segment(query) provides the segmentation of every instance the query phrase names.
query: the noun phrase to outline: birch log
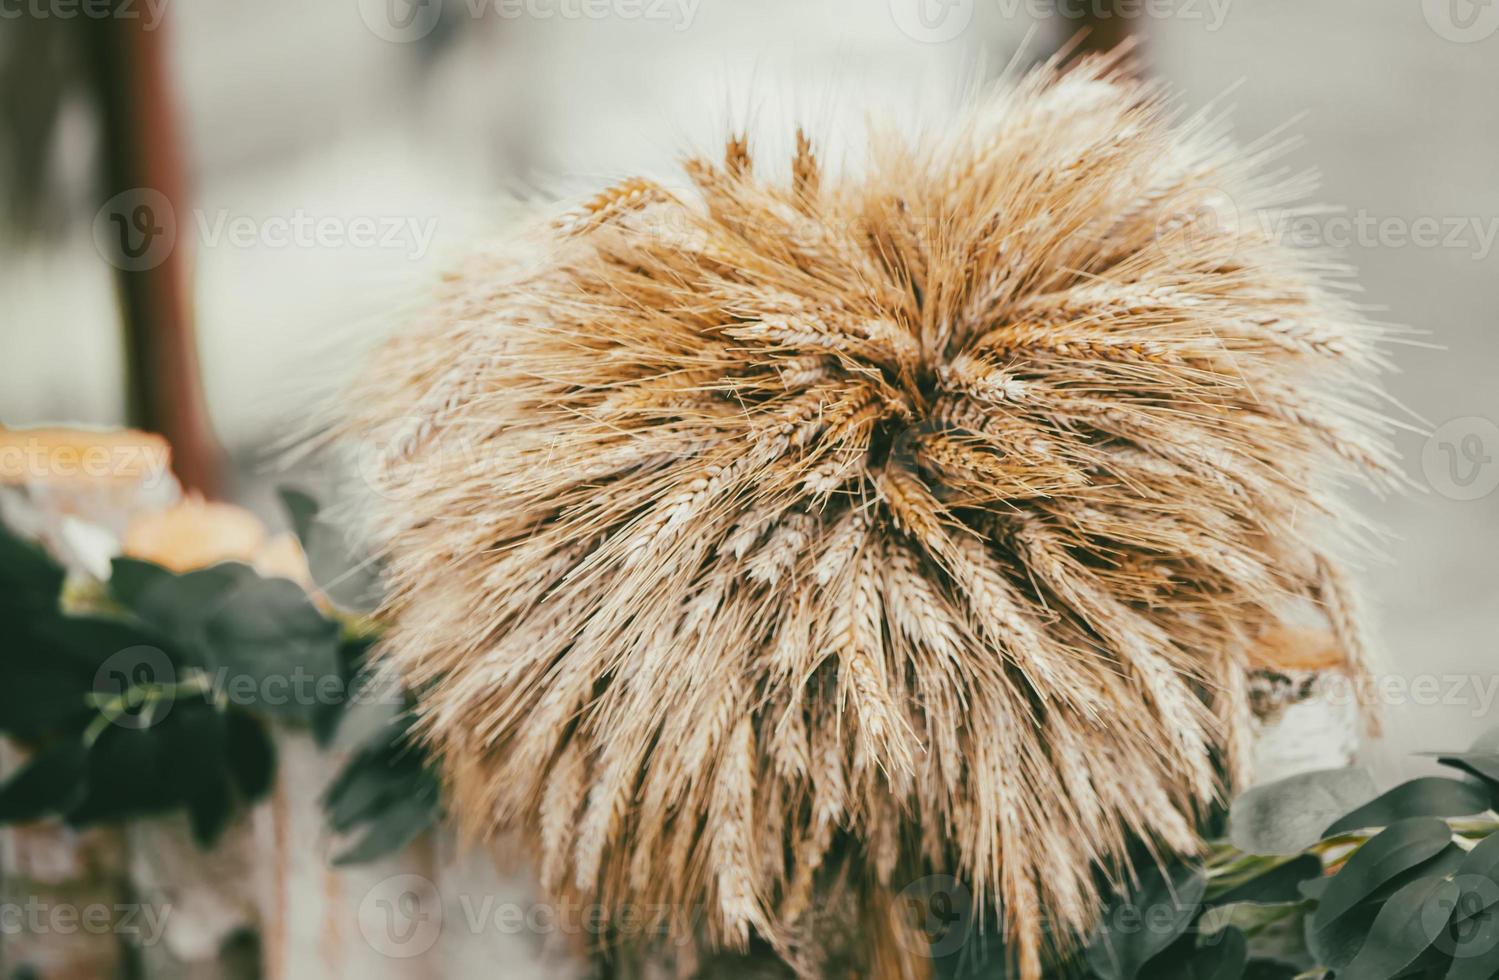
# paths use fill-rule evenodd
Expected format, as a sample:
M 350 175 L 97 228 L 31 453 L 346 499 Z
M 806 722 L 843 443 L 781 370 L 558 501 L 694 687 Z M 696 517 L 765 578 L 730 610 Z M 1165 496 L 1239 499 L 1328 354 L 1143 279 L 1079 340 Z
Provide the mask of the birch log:
M 0 975 L 38 980 L 108 980 L 130 976 L 127 950 L 120 940 L 126 930 L 140 928 L 139 916 L 129 915 L 130 902 L 123 869 L 123 833 L 110 827 L 75 831 L 56 819 L 0 828 L 0 907 L 5 913 L 0 925 Z M 0 778 L 8 777 L 24 759 L 24 752 L 5 740 L 0 740 Z

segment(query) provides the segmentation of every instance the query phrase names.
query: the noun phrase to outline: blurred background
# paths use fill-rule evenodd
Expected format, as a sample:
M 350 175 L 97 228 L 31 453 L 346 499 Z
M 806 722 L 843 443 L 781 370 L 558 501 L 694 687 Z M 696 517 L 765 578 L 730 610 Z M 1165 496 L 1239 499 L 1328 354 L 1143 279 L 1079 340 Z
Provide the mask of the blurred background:
M 1287 126 L 1302 139 L 1284 163 L 1322 172 L 1322 200 L 1338 209 L 1292 232 L 1344 249 L 1378 318 L 1423 332 L 1396 350 L 1392 391 L 1432 432 L 1401 436 L 1405 465 L 1422 492 L 1367 505 L 1390 533 L 1387 561 L 1360 570 L 1389 679 L 1385 733 L 1366 753 L 1383 778 L 1424 767 L 1412 752 L 1462 747 L 1494 722 L 1499 683 L 1499 383 L 1499 242 L 1499 6 L 1482 0 L 1118 0 L 632 0 L 132 0 L 0 0 L 0 161 L 7 198 L 0 250 L 0 423 L 145 424 L 203 401 L 202 425 L 190 417 L 173 442 L 223 448 L 221 491 L 270 514 L 279 448 L 336 391 L 366 349 L 420 302 L 424 287 L 475 242 L 502 233 L 521 201 L 547 201 L 635 173 L 670 174 L 680 150 L 712 145 L 733 125 L 786 134 L 798 121 L 825 136 L 877 109 L 920 117 L 922 105 L 952 101 L 976 79 L 1046 57 L 1090 18 L 1097 44 L 1137 34 L 1147 70 L 1174 86 L 1188 110 L 1216 102 L 1231 108 L 1243 142 Z M 174 221 L 141 225 L 143 192 L 163 185 Z M 202 385 L 191 379 L 194 332 Z

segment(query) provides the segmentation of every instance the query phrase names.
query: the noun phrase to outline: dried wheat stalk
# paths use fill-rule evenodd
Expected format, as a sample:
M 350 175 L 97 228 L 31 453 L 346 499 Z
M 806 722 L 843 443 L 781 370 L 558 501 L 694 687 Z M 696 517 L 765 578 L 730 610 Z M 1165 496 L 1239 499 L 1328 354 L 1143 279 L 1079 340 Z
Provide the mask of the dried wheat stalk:
M 353 434 L 384 445 L 374 523 L 386 544 L 390 591 L 386 663 L 420 691 L 424 731 L 443 762 L 457 819 L 477 835 L 516 825 L 533 831 L 547 884 L 616 906 L 705 908 L 709 941 L 736 948 L 758 934 L 794 961 L 809 938 L 798 928 L 817 888 L 873 897 L 934 869 L 962 876 L 987 903 L 1001 902 L 1019 975 L 1029 978 L 1091 922 L 1097 867 L 1118 871 L 1130 838 L 1178 851 L 1194 849 L 1193 818 L 1246 764 L 1245 646 L 1299 600 L 1332 595 L 1339 636 L 1357 636 L 1329 550 L 1345 521 L 1329 485 L 1347 471 L 1381 483 L 1390 457 L 1372 386 L 1378 333 L 1336 294 L 1325 265 L 1272 242 L 1253 216 L 1285 203 L 1281 186 L 1260 177 L 1267 153 L 1235 154 L 1211 121 L 1174 118 L 1159 92 L 1129 80 L 1108 60 L 1047 68 L 972 108 L 940 139 L 876 138 L 865 173 L 825 172 L 804 133 L 785 179 L 756 177 L 749 143 L 733 139 L 722 163 L 690 160 L 686 190 L 629 180 L 528 240 L 530 260 L 482 255 L 455 277 L 434 315 L 387 345 L 354 397 Z M 1228 195 L 1241 220 L 1206 225 L 1197 205 L 1209 194 Z M 920 975 L 918 954 L 881 949 L 882 969 Z

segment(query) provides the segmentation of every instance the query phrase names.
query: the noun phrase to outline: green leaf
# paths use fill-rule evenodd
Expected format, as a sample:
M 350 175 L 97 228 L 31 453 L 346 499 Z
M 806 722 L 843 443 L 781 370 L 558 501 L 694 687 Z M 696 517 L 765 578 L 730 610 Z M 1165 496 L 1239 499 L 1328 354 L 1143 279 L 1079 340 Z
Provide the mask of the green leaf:
M 341 638 L 338 650 L 339 675 L 342 682 L 342 696 L 334 701 L 320 702 L 316 707 L 311 722 L 313 736 L 319 746 L 326 746 L 332 743 L 344 716 L 361 692 L 368 690 L 369 677 L 365 672 L 367 664 L 366 656 L 374 641 L 373 637 L 365 636 L 346 637 Z
M 91 714 L 87 701 L 91 677 L 78 671 L 65 661 L 30 657 L 20 662 L 4 664 L 5 677 L 0 684 L 0 730 L 33 738 L 48 733 L 80 730 Z
M 1167 948 L 1181 936 L 1200 910 L 1200 904 L 1206 888 L 1206 877 L 1200 866 L 1179 864 L 1172 867 L 1168 876 L 1152 864 L 1141 873 L 1139 884 L 1128 896 L 1110 903 L 1103 912 L 1099 929 L 1086 952 L 1087 964 L 1104 980 L 1133 980 L 1149 960 Z
M 1247 902 L 1271 904 L 1301 901 L 1302 897 L 1299 887 L 1303 882 L 1321 877 L 1324 869 L 1321 861 L 1317 856 L 1308 854 L 1299 856 L 1276 866 L 1267 872 L 1240 884 L 1208 902 L 1212 905 L 1224 905 Z
M 1303 897 L 1312 901 L 1320 902 L 1324 892 L 1332 880 L 1329 878 L 1318 878 L 1301 882 L 1298 886 L 1298 891 Z
M 1305 901 L 1289 901 L 1276 903 L 1242 902 L 1214 906 L 1204 913 L 1196 927 L 1204 934 L 1216 933 L 1230 926 L 1251 934 L 1272 924 L 1288 919 L 1305 911 L 1309 906 Z
M 1325 889 L 1318 906 L 1309 920 L 1308 944 L 1319 956 L 1330 955 L 1334 958 L 1321 961 L 1326 965 L 1339 966 L 1337 959 L 1355 952 L 1357 947 L 1350 949 L 1347 930 L 1338 928 L 1341 919 L 1348 916 L 1383 884 L 1442 852 L 1451 841 L 1451 831 L 1443 821 L 1429 818 L 1414 818 L 1396 822 L 1353 852 Z
M 1435 856 L 1397 875 L 1374 891 L 1367 900 L 1382 903 L 1410 882 L 1423 878 L 1434 877 L 1449 877 L 1455 873 L 1468 852 L 1452 841 Z
M 19 536 L 0 522 L 0 609 L 13 611 L 24 610 L 50 610 L 56 608 L 65 577 L 65 570 L 38 545 Z
M 240 580 L 224 597 L 202 627 L 209 669 L 222 677 L 222 690 L 232 704 L 300 723 L 312 723 L 321 704 L 341 702 L 346 692 L 339 653 L 339 626 L 321 614 L 296 584 L 284 579 L 257 578 Z
M 1434 776 L 1413 779 L 1394 788 L 1332 823 L 1321 834 L 1325 838 L 1366 828 L 1387 826 L 1399 820 L 1413 818 L 1466 816 L 1482 812 L 1490 807 L 1490 797 L 1485 787 L 1469 782 Z
M 81 826 L 142 814 L 157 813 L 177 808 L 181 801 L 172 776 L 173 759 L 163 725 L 159 724 L 144 728 L 105 727 L 89 749 L 83 797 L 65 814 L 70 823 Z
M 1410 882 L 1394 894 L 1383 906 L 1374 920 L 1369 934 L 1356 956 L 1347 966 L 1346 975 L 1362 980 L 1389 980 L 1399 975 L 1436 941 L 1443 931 L 1450 916 L 1460 889 L 1455 882 L 1434 876 Z
M 311 495 L 297 488 L 291 487 L 283 487 L 278 490 L 278 496 L 291 521 L 294 533 L 301 543 L 305 551 L 311 540 L 314 526 L 320 512 L 320 505 Z
M 242 583 L 262 580 L 252 568 L 241 563 L 227 562 L 177 575 L 152 563 L 126 558 L 117 558 L 113 560 L 110 586 L 113 597 L 143 622 L 171 641 L 186 663 L 205 667 L 209 656 L 205 648 L 205 624 L 216 614 L 231 592 Z
M 134 647 L 148 647 L 162 649 L 170 645 L 162 635 L 140 624 L 121 619 L 87 616 L 65 616 L 59 615 L 36 623 L 35 634 L 52 655 L 66 658 L 90 679 L 116 653 Z
M 436 824 L 440 818 L 441 810 L 435 799 L 419 796 L 401 799 L 382 811 L 370 828 L 355 845 L 337 856 L 333 863 L 337 866 L 364 863 L 398 852 Z
M 31 756 L 23 765 L 0 789 L 0 823 L 30 821 L 51 813 L 59 813 L 67 810 L 81 793 L 87 752 L 80 738 L 68 738 L 54 743 Z
M 227 769 L 227 736 L 223 713 L 212 705 L 197 703 L 177 706 L 164 723 L 164 734 L 170 744 L 174 793 L 186 806 L 194 838 L 201 847 L 208 847 L 217 839 L 233 812 L 234 802 Z
M 89 696 L 101 679 L 100 668 L 117 652 L 150 640 L 152 635 L 127 623 L 100 618 L 63 616 L 58 610 L 35 610 L 17 614 L 0 642 L 5 680 L 0 686 L 0 729 L 16 734 L 28 741 L 39 741 L 50 735 L 80 730 L 90 717 Z
M 1324 925 L 1319 925 L 1314 914 L 1306 918 L 1304 932 L 1305 944 L 1318 965 L 1336 970 L 1346 966 L 1358 953 L 1379 911 L 1378 904 L 1364 904 Z
M 335 859 L 338 864 L 360 863 L 397 851 L 441 818 L 440 785 L 423 752 L 410 738 L 411 714 L 404 713 L 392 719 L 363 743 L 324 793 L 323 803 L 331 828 L 338 834 L 351 834 L 363 825 L 366 829 L 358 843 Z
M 1481 841 L 1467 853 L 1454 873 L 1453 882 L 1459 888 L 1445 935 L 1435 944 L 1453 959 L 1448 978 L 1487 980 L 1499 970 L 1499 832 Z
M 109 588 L 111 596 L 124 607 L 133 611 L 139 611 L 153 600 L 155 594 L 162 584 L 172 582 L 177 576 L 166 568 L 144 560 L 116 556 L 111 562 L 111 573 Z
M 1499 974 L 1499 914 L 1491 910 L 1451 926 L 1451 932 L 1439 945 L 1449 953 L 1453 963 L 1445 976 L 1445 980 L 1490 980 Z M 1462 900 L 1459 896 L 1459 911 Z
M 420 749 L 410 741 L 409 727 L 412 716 L 404 713 L 391 720 L 362 744 L 330 784 L 323 797 L 323 803 L 331 828 L 338 833 L 348 833 L 361 823 L 375 820 L 383 809 L 404 798 L 436 794 L 437 781 Z
M 1370 774 L 1364 769 L 1339 769 L 1304 773 L 1248 790 L 1233 802 L 1230 811 L 1230 838 L 1234 845 L 1246 853 L 1258 855 L 1290 855 L 1300 853 L 1318 841 L 1329 821 L 1374 797 L 1376 791 Z
M 282 502 L 304 551 L 313 580 L 330 600 L 343 609 L 365 612 L 373 610 L 379 604 L 379 575 L 369 558 L 355 552 L 346 538 L 338 529 L 322 519 L 320 506 L 312 496 L 294 488 L 283 488 L 280 492 Z
M 384 805 L 405 795 L 409 780 L 388 767 L 383 760 L 362 758 L 351 760 L 330 785 L 324 796 L 324 806 L 330 826 L 336 833 L 348 833 L 360 823 L 375 817 Z
M 276 759 L 274 745 L 260 720 L 232 708 L 225 713 L 225 746 L 230 775 L 239 793 L 245 800 L 253 802 L 266 794 L 273 785 Z
M 1462 771 L 1483 780 L 1490 785 L 1491 791 L 1499 789 L 1499 753 L 1481 752 L 1438 756 L 1439 763 Z
M 1467 885 L 1481 899 L 1475 903 L 1458 903 L 1466 907 L 1459 909 L 1456 920 L 1461 921 L 1499 906 L 1499 831 L 1488 836 L 1467 853 L 1456 871 L 1456 880 Z M 1492 888 L 1485 885 L 1492 884 Z
M 1242 980 L 1247 966 L 1248 946 L 1245 936 L 1239 929 L 1230 926 L 1214 934 L 1202 936 L 1194 943 L 1191 937 L 1185 937 L 1172 949 L 1151 961 L 1145 976 L 1152 980 Z

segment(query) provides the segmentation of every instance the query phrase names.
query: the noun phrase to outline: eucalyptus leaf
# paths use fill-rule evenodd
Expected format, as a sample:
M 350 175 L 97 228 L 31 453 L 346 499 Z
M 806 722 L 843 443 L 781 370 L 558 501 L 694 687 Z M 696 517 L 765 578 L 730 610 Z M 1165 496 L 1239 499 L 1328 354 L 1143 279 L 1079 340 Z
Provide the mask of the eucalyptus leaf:
M 1452 961 L 1447 977 L 1459 980 L 1486 980 L 1499 973 L 1499 833 L 1494 833 L 1478 843 L 1465 857 L 1453 876 L 1453 883 L 1458 887 L 1446 933 L 1436 944 Z
M 1323 872 L 1322 861 L 1316 855 L 1304 854 L 1276 866 L 1270 870 L 1238 885 L 1226 892 L 1210 900 L 1209 904 L 1220 905 L 1239 903 L 1275 903 L 1298 902 L 1303 896 L 1298 887 L 1305 881 L 1320 878 Z
M 1471 752 L 1459 754 L 1438 756 L 1438 761 L 1442 764 L 1460 770 L 1487 782 L 1492 790 L 1499 789 L 1499 753 L 1487 752 Z
M 1243 852 L 1258 855 L 1291 855 L 1299 853 L 1318 841 L 1329 821 L 1374 798 L 1376 791 L 1372 778 L 1365 769 L 1336 769 L 1305 773 L 1247 790 L 1232 803 L 1230 813 L 1230 840 Z
M 1465 895 L 1460 897 L 1459 908 L 1454 920 L 1461 921 L 1499 906 L 1499 831 L 1488 836 L 1467 853 L 1455 874 L 1456 880 L 1465 885 Z M 1469 895 L 1473 896 L 1473 900 L 1463 901 Z
M 1491 801 L 1487 789 L 1479 784 L 1436 776 L 1429 776 L 1410 780 L 1390 790 L 1332 823 L 1321 834 L 1325 838 L 1367 828 L 1387 826 L 1399 820 L 1412 818 L 1468 816 L 1489 809 Z
M 1445 980 L 1490 980 L 1499 974 L 1499 914 L 1491 911 L 1457 925 L 1443 943 L 1453 963 L 1445 975 Z
M 441 817 L 441 809 L 435 799 L 420 796 L 400 799 L 384 810 L 355 845 L 333 859 L 336 866 L 364 863 L 398 852 L 436 824 Z
M 1455 882 L 1443 878 L 1429 877 L 1410 882 L 1394 894 L 1382 907 L 1357 955 L 1346 967 L 1346 975 L 1363 980 L 1391 980 L 1414 963 L 1441 935 L 1452 912 L 1460 889 Z
M 1319 878 L 1301 882 L 1298 886 L 1298 892 L 1305 898 L 1312 901 L 1320 901 L 1330 882 L 1331 878 Z
M 1134 980 L 1149 960 L 1170 946 L 1184 933 L 1197 914 L 1206 888 L 1206 877 L 1200 866 L 1177 864 L 1167 874 L 1154 864 L 1141 871 L 1139 884 L 1129 895 L 1110 903 L 1103 911 L 1098 931 L 1086 951 L 1086 959 L 1092 970 L 1104 980 Z
M 1309 922 L 1308 943 L 1320 958 L 1330 953 L 1336 958 L 1351 952 L 1346 941 L 1346 927 L 1338 928 L 1341 919 L 1348 916 L 1382 885 L 1404 872 L 1435 856 L 1445 849 L 1451 840 L 1451 831 L 1443 821 L 1430 818 L 1412 818 L 1394 823 L 1353 852 L 1322 893 L 1321 899 Z M 1321 959 L 1327 965 L 1338 966 L 1343 965 L 1328 959 Z
M 327 789 L 322 800 L 331 828 L 338 834 L 352 835 L 364 826 L 359 842 L 338 857 L 335 863 L 350 864 L 374 859 L 398 849 L 441 817 L 440 785 L 423 752 L 410 738 L 411 714 L 404 713 L 393 718 L 369 737 L 355 752 Z
M 1377 904 L 1364 904 L 1328 923 L 1318 925 L 1314 915 L 1306 917 L 1304 935 L 1306 946 L 1319 966 L 1339 971 L 1355 958 L 1367 937 L 1380 908 Z
M 1302 912 L 1309 907 L 1305 901 L 1287 901 L 1275 903 L 1241 902 L 1216 906 L 1206 911 L 1199 920 L 1197 927 L 1203 934 L 1212 934 L 1229 927 L 1233 927 L 1248 933 L 1287 919 Z
M 1185 937 L 1170 950 L 1150 962 L 1143 976 L 1151 980 L 1242 980 L 1246 971 L 1248 956 L 1248 945 L 1244 934 L 1238 929 L 1230 926 L 1193 942 L 1192 937 Z
M 336 777 L 324 796 L 324 804 L 330 827 L 337 833 L 348 833 L 362 822 L 375 818 L 384 806 L 408 794 L 410 781 L 409 775 L 391 767 L 385 760 L 365 757 L 352 760 Z
M 1437 855 L 1397 875 L 1382 885 L 1369 896 L 1365 901 L 1383 902 L 1411 882 L 1422 878 L 1437 877 L 1449 877 L 1456 873 L 1467 854 L 1456 842 L 1450 842 Z

